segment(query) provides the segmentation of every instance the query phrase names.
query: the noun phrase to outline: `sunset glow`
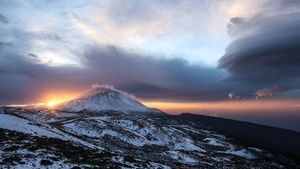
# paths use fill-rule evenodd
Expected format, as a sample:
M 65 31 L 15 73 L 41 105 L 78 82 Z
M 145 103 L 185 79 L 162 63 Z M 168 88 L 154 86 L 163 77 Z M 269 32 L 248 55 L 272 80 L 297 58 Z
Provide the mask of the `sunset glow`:
M 57 101 L 51 101 L 47 103 L 47 106 L 52 107 L 56 106 L 58 103 Z
M 275 112 L 286 111 L 284 112 L 291 111 L 300 111 L 300 100 L 283 100 L 285 101 L 279 100 L 247 100 L 245 101 L 226 101 L 204 102 L 196 102 L 164 101 L 143 101 L 142 103 L 147 106 L 159 109 L 171 114 L 177 114 L 185 112 L 212 112 L 219 111 L 235 113 L 243 114 L 243 112 L 257 112 L 255 113 L 264 112 Z M 69 98 L 64 100 L 62 99 L 54 99 L 49 101 L 38 103 L 22 104 L 18 104 L 6 105 L 13 107 L 22 107 L 41 106 L 45 106 L 53 108 L 59 104 L 70 100 L 73 98 Z
M 300 110 L 299 105 L 300 101 L 296 100 L 287 100 L 283 101 L 277 100 L 250 100 L 246 101 L 228 101 L 206 102 L 158 102 L 160 101 L 155 102 L 149 101 L 151 102 L 142 102 L 148 106 L 157 108 L 170 113 L 176 113 L 174 114 L 185 112 L 198 112 L 221 111 L 226 111 L 243 113 L 244 112 L 259 112 L 263 111 L 266 112 L 287 111 Z

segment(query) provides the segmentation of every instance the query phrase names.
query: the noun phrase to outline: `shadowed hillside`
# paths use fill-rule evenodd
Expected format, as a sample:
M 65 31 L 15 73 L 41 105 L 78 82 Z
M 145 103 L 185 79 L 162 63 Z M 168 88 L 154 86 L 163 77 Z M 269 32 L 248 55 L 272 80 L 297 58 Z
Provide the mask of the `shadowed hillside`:
M 191 121 L 195 123 L 204 124 L 208 125 L 212 127 L 216 130 L 221 132 L 227 135 L 235 138 L 247 145 L 253 145 L 273 151 L 282 153 L 296 160 L 296 161 L 300 161 L 300 133 L 294 131 L 272 127 L 265 126 L 252 123 L 233 120 L 222 118 L 191 114 L 189 113 L 185 113 L 176 117 L 176 118 L 180 118 Z

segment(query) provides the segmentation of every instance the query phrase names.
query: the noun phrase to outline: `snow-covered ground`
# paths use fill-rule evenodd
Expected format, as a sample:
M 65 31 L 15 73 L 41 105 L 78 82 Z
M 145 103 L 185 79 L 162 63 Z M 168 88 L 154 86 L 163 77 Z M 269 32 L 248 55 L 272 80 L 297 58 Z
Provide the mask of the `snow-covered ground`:
M 35 136 L 45 137 L 62 139 L 63 140 L 72 141 L 76 143 L 78 143 L 91 148 L 96 148 L 101 150 L 104 148 L 92 144 L 77 138 L 73 136 L 63 132 L 56 128 L 54 128 L 46 124 L 42 125 L 40 124 L 36 124 L 33 122 L 26 119 L 20 118 L 12 115 L 6 114 L 0 114 L 0 128 L 23 133 L 28 134 Z
M 248 150 L 244 149 L 240 149 L 242 150 L 229 150 L 224 153 L 226 153 L 235 155 L 241 157 L 251 160 L 251 159 L 255 159 L 256 157 L 255 155 Z
M 199 161 L 187 155 L 186 154 L 179 151 L 168 151 L 164 153 L 166 155 L 170 157 L 175 160 L 177 160 L 184 163 L 193 164 L 198 162 Z
M 225 146 L 221 143 L 220 142 L 218 139 L 214 138 L 205 138 L 203 141 L 207 142 L 209 145 L 218 146 Z
M 33 135 L 37 136 L 48 137 L 64 139 L 63 135 L 48 130 L 40 126 L 38 126 L 29 121 L 25 119 L 22 119 L 12 115 L 4 114 L 0 114 L 0 128 L 16 131 Z
M 126 143 L 139 147 L 146 145 L 152 145 L 167 146 L 172 149 L 179 150 L 205 152 L 205 150 L 196 145 L 184 132 L 177 129 L 171 126 L 167 126 L 160 128 L 152 124 L 149 120 L 145 119 L 142 123 L 140 123 L 134 120 L 126 119 L 114 119 L 103 116 L 101 117 L 87 118 L 90 120 L 73 121 L 64 123 L 63 128 L 67 131 L 77 135 L 86 136 L 93 138 L 100 138 L 105 136 L 109 136 L 114 137 Z M 196 131 L 196 129 L 189 129 L 191 130 Z
M 174 120 L 136 114 L 128 114 L 105 111 L 108 114 L 96 113 L 94 114 L 66 113 L 62 111 L 39 111 L 37 112 L 18 109 L 12 109 L 4 112 L 0 110 L 0 128 L 23 133 L 44 138 L 55 138 L 71 142 L 84 147 L 101 152 L 106 151 L 115 153 L 119 158 L 113 160 L 128 166 L 127 168 L 139 168 L 139 166 L 135 166 L 136 159 L 149 161 L 146 166 L 152 168 L 172 168 L 172 163 L 179 163 L 188 169 L 191 166 L 214 166 L 214 163 L 230 163 L 236 160 L 254 160 L 260 157 L 264 150 L 257 149 L 252 147 L 249 148 L 233 143 L 232 138 L 228 138 L 208 127 L 199 127 L 191 123 L 180 123 Z M 68 164 L 62 164 L 62 161 L 58 161 L 52 164 L 53 167 L 64 167 L 68 168 L 73 166 Z M 23 168 L 30 167 L 31 163 L 40 166 L 34 162 L 27 162 L 29 163 L 17 165 L 16 167 Z M 127 162 L 125 156 L 130 156 L 135 158 L 133 160 L 127 157 Z M 21 153 L 19 150 L 14 153 Z

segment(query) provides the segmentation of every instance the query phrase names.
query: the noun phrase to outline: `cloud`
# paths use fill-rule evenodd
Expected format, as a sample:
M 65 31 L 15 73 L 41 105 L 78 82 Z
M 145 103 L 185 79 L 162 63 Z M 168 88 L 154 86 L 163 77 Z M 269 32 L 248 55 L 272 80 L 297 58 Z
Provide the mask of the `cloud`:
M 279 85 L 274 85 L 272 86 L 258 90 L 255 93 L 256 99 L 262 98 L 265 97 L 269 97 L 274 96 L 274 95 L 285 91 L 287 89 L 283 86 Z
M 135 96 L 119 89 L 117 89 L 112 85 L 107 84 L 103 84 L 95 83 L 96 84 L 92 84 L 90 90 L 84 94 L 90 95 L 89 94 L 89 92 L 94 92 L 96 90 L 110 89 L 111 90 L 116 91 L 133 99 L 138 100 L 140 99 Z
M 295 13 L 272 15 L 257 15 L 251 18 L 232 18 L 228 28 L 234 39 L 227 48 L 224 56 L 219 61 L 219 67 L 225 69 L 230 73 L 226 79 L 251 84 L 261 85 L 284 84 L 290 88 L 291 86 L 295 86 L 292 81 L 299 84 L 300 64 L 300 11 L 299 13 Z
M 157 54 L 146 55 L 142 52 L 124 47 L 122 43 L 129 44 L 128 39 L 140 40 L 149 37 L 167 35 L 175 30 L 186 33 L 186 28 L 198 31 L 197 26 L 203 24 L 198 16 L 199 7 L 203 4 L 190 1 L 169 1 L 161 2 L 147 1 L 146 5 L 137 1 L 124 2 L 123 7 L 116 11 L 117 1 L 90 2 L 82 5 L 79 1 L 69 6 L 62 2 L 58 3 L 30 2 L 26 4 L 10 3 L 8 2 L 4 5 L 14 10 L 5 10 L 12 19 L 6 24 L 0 25 L 1 40 L 0 45 L 0 78 L 4 80 L 0 84 L 0 103 L 25 102 L 39 101 L 41 94 L 52 89 L 63 90 L 82 90 L 95 83 L 101 83 L 110 84 L 144 99 L 212 100 L 226 97 L 228 82 L 220 82 L 224 71 L 189 63 L 186 59 L 178 58 L 169 59 Z M 40 17 L 30 17 L 42 13 L 47 10 L 47 14 Z M 41 24 L 46 19 L 48 24 Z M 204 8 L 209 4 L 205 4 L 200 8 Z M 188 14 L 184 11 L 194 11 Z M 196 15 L 197 21 L 193 22 Z M 78 8 L 84 5 L 84 9 Z M 20 10 L 21 7 L 28 10 Z M 90 42 L 91 37 L 95 38 Z M 85 33 L 83 38 L 81 33 Z
M 146 0 L 142 2 L 129 0 L 120 1 L 118 0 L 104 0 L 99 2 L 91 3 L 80 10 L 74 9 L 69 12 L 69 19 L 72 21 L 70 27 L 74 27 L 77 31 L 88 44 L 95 43 L 102 45 L 112 45 L 138 52 L 148 53 L 152 53 L 152 56 L 163 55 L 170 58 L 181 57 L 191 62 L 198 64 L 206 64 L 214 67 L 218 58 L 223 53 L 223 47 L 227 44 L 226 23 L 227 21 L 223 14 L 224 11 L 220 9 L 221 1 L 195 1 L 191 0 L 183 1 L 170 1 Z
M 222 71 L 212 68 L 208 68 L 196 65 L 189 64 L 186 60 L 180 59 L 168 59 L 160 58 L 160 59 L 129 52 L 113 46 L 104 47 L 98 46 L 90 46 L 85 51 L 81 59 L 81 63 L 87 68 L 88 76 L 96 77 L 90 79 L 99 79 L 99 81 L 110 84 L 114 84 L 118 88 L 129 90 L 139 97 L 146 98 L 157 98 L 165 96 L 167 99 L 173 98 L 178 99 L 182 98 L 193 99 L 216 99 L 216 96 L 224 95 L 221 91 L 223 90 L 224 86 L 218 84 L 218 82 L 222 83 L 220 80 L 223 75 Z
M 240 96 L 236 95 L 237 94 L 230 92 L 232 93 L 228 93 L 228 96 L 230 100 L 239 100 L 240 98 Z
M 7 18 L 4 16 L 0 14 L 0 22 L 5 23 L 3 24 L 7 24 L 9 22 L 8 18 Z
M 2 52 L 0 59 L 3 64 L 1 68 L 0 77 L 10 83 L 10 85 L 5 85 L 1 82 L 0 93 L 1 100 L 8 101 L 7 96 L 14 98 L 13 100 L 22 102 L 32 99 L 38 99 L 39 92 L 49 90 L 49 85 L 53 88 L 58 87 L 66 90 L 73 89 L 85 89 L 90 85 L 94 83 L 109 84 L 116 86 L 116 88 L 129 92 L 142 99 L 189 100 L 214 100 L 226 97 L 227 87 L 226 82 L 219 81 L 223 76 L 223 72 L 214 68 L 208 68 L 197 65 L 191 65 L 186 60 L 180 59 L 168 59 L 152 57 L 132 53 L 114 46 L 102 46 L 97 45 L 93 46 L 87 46 L 81 56 L 79 57 L 81 65 L 80 67 L 72 66 L 53 66 L 36 62 L 36 55 L 32 53 L 21 55 L 12 55 L 8 52 Z M 26 91 L 28 94 L 19 93 L 16 88 Z M 3 57 L 8 55 L 12 57 Z
M 259 2 L 254 2 L 255 9 L 247 12 L 236 12 L 237 15 L 232 17 L 227 25 L 228 32 L 233 41 L 227 47 L 224 54 L 219 60 L 219 68 L 223 69 L 227 71 L 227 75 L 224 80 L 239 84 L 232 88 L 234 93 L 238 93 L 243 98 L 250 99 L 254 97 L 259 98 L 261 97 L 272 96 L 277 93 L 275 89 L 273 91 L 274 84 L 283 84 L 287 89 L 279 92 L 287 93 L 279 95 L 289 95 L 295 90 L 299 90 L 300 80 L 299 76 L 300 72 L 300 3 L 296 0 L 280 1 L 282 0 L 264 0 Z M 236 95 L 232 93 L 228 97 L 233 99 Z M 266 88 L 264 86 L 272 86 Z
M 202 58 L 198 52 L 199 45 L 208 41 L 199 41 L 195 35 L 212 35 L 204 38 L 210 39 L 214 36 L 223 39 L 222 25 L 227 17 L 220 5 L 228 3 L 214 1 L 210 3 L 194 1 L 148 1 L 141 3 L 137 1 L 91 1 L 84 3 L 76 1 L 68 6 L 65 2 L 47 3 L 28 2 L 27 6 L 21 6 L 35 13 L 20 10 L 18 5 L 12 4 L 8 5 L 12 10 L 6 11 L 2 17 L 10 16 L 7 23 L 3 17 L 0 22 L 0 79 L 0 102 L 25 102 L 29 100 L 39 100 L 41 91 L 48 91 L 49 88 L 67 90 L 82 90 L 95 83 L 114 85 L 116 88 L 126 91 L 144 99 L 204 100 L 222 100 L 228 97 L 235 98 L 239 96 L 243 98 L 254 97 L 255 89 L 259 89 L 276 84 L 282 84 L 290 90 L 298 89 L 300 83 L 299 72 L 300 63 L 299 54 L 300 35 L 298 3 L 291 1 L 286 2 L 276 1 L 263 1 L 264 5 L 258 8 L 258 2 L 251 2 L 256 9 L 247 14 L 234 16 L 228 25 L 228 31 L 233 40 L 226 50 L 225 54 L 220 60 L 219 68 L 207 67 L 198 64 L 192 64 L 189 55 L 170 57 L 158 54 L 170 51 L 168 47 L 177 49 L 172 51 L 192 50 L 193 58 Z M 241 14 L 243 8 L 234 7 L 235 14 Z M 50 12 L 40 17 L 29 17 L 34 14 L 38 16 L 45 11 Z M 188 48 L 182 47 L 181 41 L 185 41 Z M 158 52 L 147 52 L 154 47 Z M 214 51 L 221 46 L 208 49 Z M 48 24 L 41 24 L 46 19 Z

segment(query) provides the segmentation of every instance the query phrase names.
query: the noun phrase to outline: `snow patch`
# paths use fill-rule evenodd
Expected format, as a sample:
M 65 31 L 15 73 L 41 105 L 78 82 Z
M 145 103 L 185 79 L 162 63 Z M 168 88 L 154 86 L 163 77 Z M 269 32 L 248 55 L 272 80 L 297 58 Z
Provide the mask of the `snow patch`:
M 180 143 L 176 143 L 174 147 L 175 150 L 182 150 L 191 151 L 206 152 L 205 150 L 195 145 L 194 143 L 191 139 L 187 138 L 183 138 L 183 139 Z
M 233 150 L 227 151 L 225 153 L 234 155 L 248 159 L 255 159 L 256 157 L 254 154 L 249 151 L 245 149 L 240 149 L 242 150 L 238 150 L 232 151 Z
M 224 145 L 220 143 L 218 139 L 212 138 L 205 138 L 203 141 L 207 142 L 207 144 L 215 146 L 224 146 Z
M 197 160 L 191 157 L 186 155 L 187 154 L 182 153 L 179 151 L 166 151 L 168 152 L 164 152 L 164 154 L 175 160 L 177 160 L 184 163 L 190 164 L 194 164 L 198 162 Z

